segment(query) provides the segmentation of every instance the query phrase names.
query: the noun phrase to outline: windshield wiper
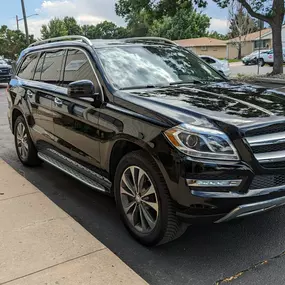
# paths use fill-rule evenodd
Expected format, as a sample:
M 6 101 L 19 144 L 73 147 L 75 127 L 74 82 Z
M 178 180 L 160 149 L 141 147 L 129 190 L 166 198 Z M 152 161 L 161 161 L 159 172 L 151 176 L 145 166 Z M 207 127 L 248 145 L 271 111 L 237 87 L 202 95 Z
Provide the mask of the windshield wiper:
M 169 83 L 170 86 L 176 85 L 180 85 L 195 84 L 203 84 L 203 82 L 199 80 L 198 80 L 194 79 L 196 80 L 182 81 L 178 81 Z
M 126 90 L 137 89 L 141 89 L 156 88 L 164 88 L 168 86 L 162 85 L 140 85 L 138 86 L 133 86 L 120 88 L 119 90 Z

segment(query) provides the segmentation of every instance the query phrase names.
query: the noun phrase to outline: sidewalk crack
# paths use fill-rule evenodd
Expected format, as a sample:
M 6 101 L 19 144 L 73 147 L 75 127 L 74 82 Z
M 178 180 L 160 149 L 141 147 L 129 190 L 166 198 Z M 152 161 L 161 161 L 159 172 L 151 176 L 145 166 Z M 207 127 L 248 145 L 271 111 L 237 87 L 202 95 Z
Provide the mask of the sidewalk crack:
M 70 259 L 56 264 L 50 266 L 36 271 L 19 277 L 15 278 L 11 280 L 6 281 L 2 283 L 0 283 L 0 285 L 4 285 L 8 284 L 17 280 L 19 280 L 32 275 L 39 273 L 44 271 L 55 267 L 66 263 L 71 262 L 78 259 L 88 256 L 93 254 L 107 249 L 104 245 L 104 248 L 98 249 L 92 252 L 73 258 Z

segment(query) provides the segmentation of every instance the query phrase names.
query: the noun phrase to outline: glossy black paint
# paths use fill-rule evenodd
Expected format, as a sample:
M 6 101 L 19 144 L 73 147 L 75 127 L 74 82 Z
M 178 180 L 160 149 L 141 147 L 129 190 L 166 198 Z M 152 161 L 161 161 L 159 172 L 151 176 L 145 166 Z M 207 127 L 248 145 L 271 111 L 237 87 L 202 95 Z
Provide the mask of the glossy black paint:
M 209 177 L 228 177 L 228 179 L 242 179 L 242 184 L 235 189 L 236 193 L 247 193 L 253 178 L 256 174 L 284 173 L 285 168 L 265 169 L 259 165 L 244 138 L 245 132 L 279 123 L 285 123 L 285 94 L 259 87 L 227 81 L 215 83 L 191 84 L 161 88 L 121 91 L 117 90 L 108 82 L 96 53 L 96 49 L 79 42 L 64 42 L 47 44 L 24 50 L 19 63 L 27 53 L 55 48 L 77 48 L 84 49 L 93 64 L 103 91 L 104 102 L 98 105 L 92 101 L 68 96 L 68 88 L 32 81 L 23 80 L 17 77 L 10 82 L 8 99 L 10 103 L 9 124 L 13 125 L 15 112 L 20 112 L 24 115 L 29 126 L 32 139 L 38 148 L 43 142 L 66 153 L 75 159 L 101 170 L 107 178 L 112 181 L 114 172 L 123 149 L 142 149 L 155 160 L 165 180 L 180 217 L 187 219 L 194 218 L 215 220 L 242 203 L 248 203 L 283 196 L 282 190 L 264 196 L 226 199 L 199 197 L 191 194 L 191 190 L 186 184 L 186 179 L 209 179 Z M 182 123 L 187 123 L 222 130 L 230 137 L 241 158 L 241 162 L 236 163 L 196 160 L 186 156 L 172 147 L 163 135 L 163 131 Z

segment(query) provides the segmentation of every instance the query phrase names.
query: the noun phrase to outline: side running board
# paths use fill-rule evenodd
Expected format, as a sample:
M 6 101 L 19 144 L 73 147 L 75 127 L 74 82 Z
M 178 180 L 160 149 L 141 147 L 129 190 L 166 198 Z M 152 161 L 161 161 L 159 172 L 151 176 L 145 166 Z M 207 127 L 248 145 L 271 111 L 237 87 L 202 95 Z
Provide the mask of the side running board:
M 48 163 L 67 174 L 76 179 L 95 190 L 102 192 L 108 193 L 109 189 L 101 185 L 96 181 L 94 179 L 90 178 L 90 175 L 86 175 L 72 167 L 53 157 L 41 152 L 38 152 L 38 157 L 44 161 Z

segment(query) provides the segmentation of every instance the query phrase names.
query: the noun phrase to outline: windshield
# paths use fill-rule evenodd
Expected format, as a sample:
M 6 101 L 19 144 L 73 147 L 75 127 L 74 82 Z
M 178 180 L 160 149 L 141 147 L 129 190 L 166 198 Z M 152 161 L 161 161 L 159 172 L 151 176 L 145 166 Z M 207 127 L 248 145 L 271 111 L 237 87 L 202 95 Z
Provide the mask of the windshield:
M 180 47 L 160 45 L 135 45 L 133 46 L 122 46 L 98 48 L 97 51 L 104 68 L 107 76 L 113 85 L 119 89 L 126 89 L 134 87 L 144 87 L 167 86 L 174 84 L 180 84 L 192 82 L 209 81 L 224 81 L 225 79 L 207 65 L 201 60 L 190 52 Z

